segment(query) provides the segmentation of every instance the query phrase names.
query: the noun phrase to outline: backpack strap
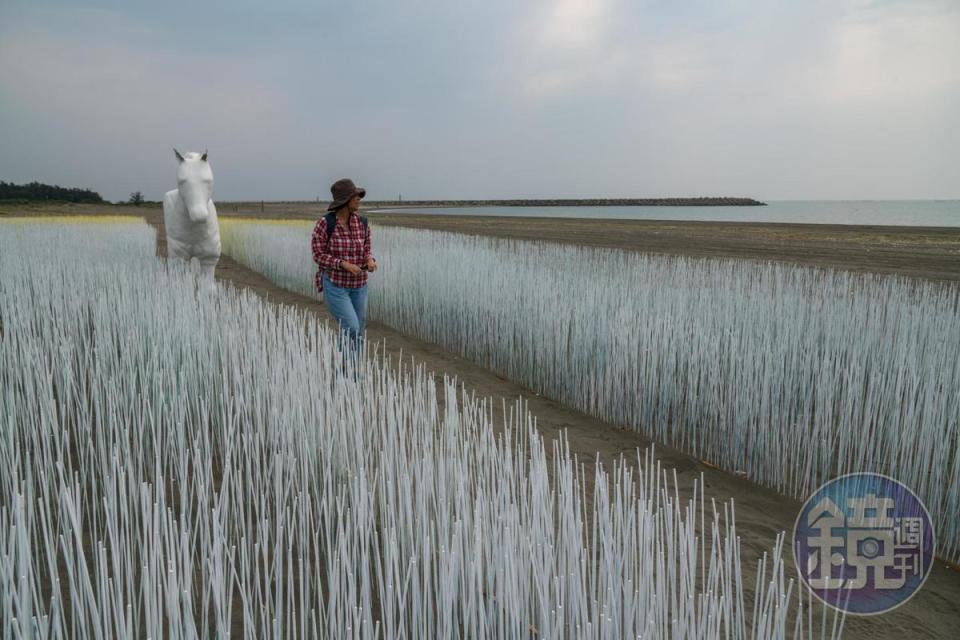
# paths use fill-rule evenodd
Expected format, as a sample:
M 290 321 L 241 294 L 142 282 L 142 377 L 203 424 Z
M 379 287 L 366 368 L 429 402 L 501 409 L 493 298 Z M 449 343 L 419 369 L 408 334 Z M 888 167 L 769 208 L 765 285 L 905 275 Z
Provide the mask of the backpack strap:
M 330 238 L 331 239 L 336 226 L 336 212 L 331 212 L 323 216 L 326 224 L 327 238 L 327 243 L 329 247 Z

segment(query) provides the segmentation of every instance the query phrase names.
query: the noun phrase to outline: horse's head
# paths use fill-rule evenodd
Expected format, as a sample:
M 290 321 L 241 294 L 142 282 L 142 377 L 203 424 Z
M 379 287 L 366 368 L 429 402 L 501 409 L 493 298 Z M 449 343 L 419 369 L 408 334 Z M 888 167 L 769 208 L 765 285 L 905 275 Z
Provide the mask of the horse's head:
M 194 222 L 201 222 L 207 220 L 209 213 L 208 203 L 211 201 L 213 188 L 213 177 L 212 170 L 208 161 L 206 151 L 202 154 L 191 152 L 182 155 L 174 148 L 178 162 L 177 179 L 179 194 L 186 207 L 190 220 Z

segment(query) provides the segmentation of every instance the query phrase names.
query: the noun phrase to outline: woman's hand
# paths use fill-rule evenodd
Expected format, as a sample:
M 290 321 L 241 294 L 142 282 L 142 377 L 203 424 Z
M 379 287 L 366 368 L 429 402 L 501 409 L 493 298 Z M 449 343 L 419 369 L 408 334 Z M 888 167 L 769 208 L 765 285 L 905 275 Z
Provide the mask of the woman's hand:
M 342 260 L 340 264 L 340 268 L 345 270 L 353 274 L 360 274 L 362 271 L 360 267 L 356 265 L 345 260 Z
M 368 259 L 366 264 L 368 272 L 372 272 L 376 271 L 377 267 L 377 263 L 372 257 Z

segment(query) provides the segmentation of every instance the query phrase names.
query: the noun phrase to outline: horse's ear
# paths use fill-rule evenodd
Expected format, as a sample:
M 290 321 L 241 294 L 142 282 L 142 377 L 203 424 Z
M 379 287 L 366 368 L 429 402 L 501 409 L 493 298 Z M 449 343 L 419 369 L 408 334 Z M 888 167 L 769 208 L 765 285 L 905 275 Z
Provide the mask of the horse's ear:
M 184 161 L 184 157 L 174 148 L 174 152 L 178 160 L 178 161 L 182 163 Z
M 201 157 L 201 160 L 206 162 L 207 160 L 208 152 L 209 151 L 205 150 Z

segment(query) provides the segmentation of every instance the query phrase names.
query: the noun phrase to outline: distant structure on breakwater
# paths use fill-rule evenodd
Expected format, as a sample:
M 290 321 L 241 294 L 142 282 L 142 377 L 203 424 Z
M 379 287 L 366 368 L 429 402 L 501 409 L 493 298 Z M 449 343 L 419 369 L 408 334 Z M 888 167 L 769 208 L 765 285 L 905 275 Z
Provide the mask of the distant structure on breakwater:
M 518 207 L 577 206 L 763 206 L 767 204 L 751 198 L 727 197 L 699 197 L 695 198 L 647 198 L 585 199 L 526 199 L 504 200 L 425 200 L 363 201 L 364 207 L 479 207 L 483 206 Z

